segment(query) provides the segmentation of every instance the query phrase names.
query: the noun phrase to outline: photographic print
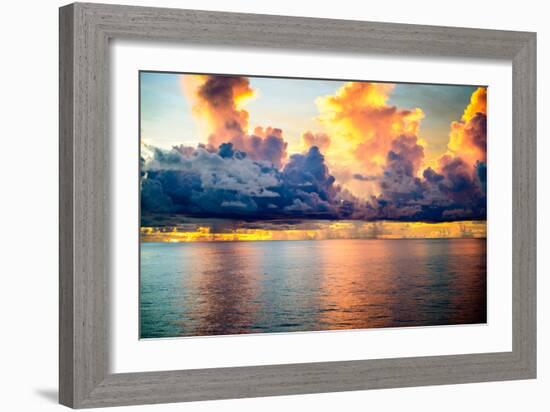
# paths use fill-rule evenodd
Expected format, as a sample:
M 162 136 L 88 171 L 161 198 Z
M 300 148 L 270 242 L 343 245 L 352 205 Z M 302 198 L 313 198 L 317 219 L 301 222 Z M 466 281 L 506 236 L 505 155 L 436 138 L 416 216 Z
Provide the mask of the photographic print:
M 262 333 L 323 331 L 397 327 L 480 324 L 487 322 L 486 252 L 487 134 L 487 87 L 478 85 L 449 85 L 369 81 L 263 77 L 259 76 L 141 71 L 139 76 L 140 142 L 139 173 L 140 205 L 140 335 L 141 339 Z

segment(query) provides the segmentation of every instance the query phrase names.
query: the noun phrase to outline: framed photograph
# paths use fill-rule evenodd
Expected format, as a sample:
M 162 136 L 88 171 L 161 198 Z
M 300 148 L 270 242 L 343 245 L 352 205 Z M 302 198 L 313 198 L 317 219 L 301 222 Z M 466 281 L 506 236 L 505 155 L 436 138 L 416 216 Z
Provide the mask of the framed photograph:
M 536 37 L 533 33 L 77 3 L 60 8 L 60 403 L 75 408 L 265 396 L 536 378 Z

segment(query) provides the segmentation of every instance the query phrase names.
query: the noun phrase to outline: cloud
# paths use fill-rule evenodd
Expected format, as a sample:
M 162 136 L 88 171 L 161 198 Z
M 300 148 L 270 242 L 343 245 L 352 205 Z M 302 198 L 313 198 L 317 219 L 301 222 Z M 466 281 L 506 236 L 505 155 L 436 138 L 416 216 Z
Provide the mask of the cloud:
M 377 176 L 368 176 L 356 173 L 352 175 L 352 178 L 361 181 L 368 182 L 372 181 L 376 181 L 380 178 Z
M 221 203 L 221 207 L 224 208 L 237 208 L 237 209 L 241 208 L 245 208 L 247 207 L 246 203 L 245 203 L 241 201 L 224 201 Z
M 463 114 L 461 120 L 452 122 L 448 147 L 448 155 L 459 156 L 470 165 L 474 166 L 477 161 L 486 162 L 486 151 L 487 143 L 486 139 L 487 133 L 487 88 L 483 87 L 479 87 L 472 95 L 470 101 Z
M 265 167 L 226 145 L 221 147 L 220 152 L 213 153 L 201 147 L 191 151 L 178 148 L 167 151 L 156 149 L 153 158 L 144 165 L 145 176 L 141 181 L 142 210 L 152 212 L 197 213 L 217 213 L 222 209 L 237 209 L 250 212 L 258 209 L 255 199 L 277 197 L 278 194 L 269 189 L 280 184 L 276 169 Z M 151 201 L 152 198 L 163 199 L 156 202 Z
M 395 203 L 401 205 L 405 204 L 409 201 L 418 199 L 421 195 L 421 181 L 417 176 L 417 171 L 423 159 L 424 155 L 423 147 L 418 144 L 416 136 L 410 135 L 401 135 L 392 142 L 391 150 L 388 152 L 386 164 L 380 183 L 383 198 L 391 200 Z
M 284 184 L 281 193 L 282 197 L 291 200 L 291 205 L 286 207 L 288 211 L 299 211 L 303 212 L 310 211 L 318 215 L 336 216 L 338 214 L 336 198 L 339 190 L 334 184 L 335 178 L 330 174 L 324 158 L 318 147 L 312 146 L 306 154 L 295 154 L 291 156 L 289 161 L 285 166 L 282 172 L 282 176 Z
M 253 134 L 249 136 L 243 136 L 241 144 L 235 144 L 238 148 L 240 147 L 254 159 L 267 161 L 278 167 L 280 167 L 287 156 L 287 143 L 284 139 L 282 130 L 278 128 L 267 127 L 267 128 L 256 127 Z M 237 139 L 234 143 L 238 143 Z
M 331 142 L 330 136 L 328 134 L 320 132 L 321 133 L 315 133 L 308 131 L 302 134 L 302 142 L 304 146 L 309 149 L 314 146 L 318 147 L 321 152 L 325 153 L 330 146 Z
M 463 114 L 462 120 L 467 122 L 473 118 L 479 113 L 487 115 L 487 87 L 478 87 L 471 96 L 470 101 Z
M 311 206 L 299 199 L 294 199 L 291 205 L 285 207 L 284 210 L 288 212 L 301 212 L 301 213 L 310 211 L 312 208 Z
M 357 178 L 379 180 L 382 193 L 362 200 L 336 184 L 318 148 L 314 146 L 306 153 L 292 155 L 282 170 L 251 159 L 245 153 L 234 149 L 231 143 L 222 144 L 217 152 L 211 152 L 202 147 L 185 151 L 180 147 L 167 151 L 155 149 L 153 157 L 144 163 L 141 187 L 143 213 L 177 213 L 197 216 L 262 219 L 298 218 L 303 219 L 358 219 L 362 220 L 441 221 L 485 218 L 486 209 L 486 165 L 479 161 L 474 169 L 460 158 L 448 156 L 441 160 L 441 170 L 425 169 L 419 177 L 414 173 L 424 153 L 415 137 L 403 135 L 394 140 L 382 175 Z
M 282 130 L 274 127 L 256 128 L 253 133 L 248 134 L 249 124 L 249 113 L 242 107 L 246 101 L 255 96 L 255 91 L 251 88 L 248 78 L 239 76 L 205 75 L 184 77 L 184 87 L 193 102 L 193 112 L 205 128 L 208 135 L 208 143 L 214 150 L 224 143 L 232 143 L 234 148 L 245 153 L 254 160 L 270 162 L 279 168 L 287 157 L 287 144 L 283 137 Z
M 248 99 L 254 96 L 254 91 L 251 87 L 247 78 L 235 76 L 199 76 L 200 83 L 195 91 L 195 96 L 194 113 L 205 119 L 210 129 L 209 143 L 216 147 L 225 142 L 231 141 L 235 138 L 241 137 L 247 131 L 249 115 L 247 111 L 241 108 L 241 105 Z
M 332 144 L 326 153 L 332 164 L 337 164 L 352 170 L 356 173 L 369 175 L 378 174 L 382 171 L 387 159 L 387 155 L 395 138 L 401 135 L 417 135 L 420 127 L 420 122 L 424 115 L 420 108 L 406 109 L 401 109 L 386 103 L 395 85 L 384 83 L 349 82 L 344 85 L 334 94 L 318 98 L 316 102 L 320 112 L 319 119 L 331 136 Z
M 381 193 L 372 197 L 361 207 L 354 206 L 354 214 L 360 218 L 373 219 L 441 221 L 451 220 L 478 219 L 486 219 L 486 141 L 487 137 L 486 120 L 486 88 L 478 88 L 474 93 L 460 120 L 452 123 L 449 137 L 448 152 L 440 157 L 436 170 L 430 167 L 422 170 L 424 150 L 415 134 L 403 134 L 392 140 L 379 181 Z
M 232 143 L 223 143 L 217 152 L 213 152 L 204 147 L 194 149 L 175 147 L 170 151 L 155 149 L 151 159 L 145 162 L 142 168 L 144 174 L 141 181 L 142 209 L 143 213 L 175 213 L 216 216 L 262 218 L 266 219 L 289 216 L 326 217 L 337 218 L 338 211 L 336 198 L 339 192 L 318 148 L 313 146 L 306 154 L 294 154 L 282 170 L 274 166 L 251 159 L 246 153 L 234 149 Z
M 141 206 L 142 210 L 160 212 L 169 212 L 172 210 L 173 206 L 171 198 L 166 194 L 164 192 L 162 183 L 160 181 L 153 179 L 143 178 L 140 184 L 141 194 Z
M 382 193 L 378 196 L 372 197 L 369 201 L 369 206 L 359 212 L 369 219 L 443 221 L 471 219 L 486 219 L 486 164 L 478 160 L 473 167 L 459 156 L 444 155 L 439 161 L 439 169 L 426 168 L 419 177 L 416 172 L 423 156 L 423 148 L 417 142 L 416 138 L 409 136 L 402 136 L 395 140 L 390 151 L 381 181 Z

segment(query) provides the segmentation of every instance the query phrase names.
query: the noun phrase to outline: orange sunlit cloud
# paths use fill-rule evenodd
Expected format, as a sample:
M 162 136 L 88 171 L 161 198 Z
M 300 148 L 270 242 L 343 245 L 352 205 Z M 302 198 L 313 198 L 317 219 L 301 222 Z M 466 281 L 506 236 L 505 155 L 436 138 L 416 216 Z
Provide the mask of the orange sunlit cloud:
M 308 131 L 303 133 L 301 137 L 304 152 L 313 146 L 317 146 L 322 153 L 326 153 L 331 144 L 331 140 L 330 136 L 326 133 L 319 132 L 315 133 Z
M 418 136 L 421 120 L 425 116 L 421 108 L 403 109 L 388 105 L 387 101 L 395 85 L 384 83 L 349 82 L 340 88 L 335 94 L 318 98 L 316 102 L 320 113 L 319 118 L 331 137 L 332 144 L 326 152 L 328 162 L 332 165 L 332 170 L 338 180 L 355 193 L 363 191 L 363 194 L 375 194 L 378 190 L 375 183 L 369 185 L 345 180 L 349 178 L 349 170 L 366 175 L 381 174 L 394 139 L 402 135 L 409 135 Z
M 487 88 L 483 87 L 479 87 L 472 95 L 469 105 L 466 108 L 460 121 L 456 121 L 451 124 L 451 128 L 448 146 L 449 154 L 455 156 L 459 156 L 470 165 L 474 166 L 477 161 L 486 161 L 486 125 L 487 103 Z
M 183 77 L 182 87 L 192 103 L 194 115 L 198 120 L 207 135 L 203 140 L 214 149 L 225 143 L 231 143 L 235 149 L 245 152 L 254 160 L 268 160 L 280 167 L 287 155 L 287 143 L 283 137 L 283 131 L 279 128 L 270 126 L 264 127 L 256 127 L 253 132 L 249 134 L 249 112 L 244 108 L 244 104 L 256 95 L 256 91 L 251 87 L 249 78 L 238 76 L 195 75 Z
M 193 104 L 193 112 L 196 118 L 202 123 L 207 134 L 208 142 L 216 147 L 223 142 L 229 141 L 239 134 L 248 129 L 249 113 L 243 109 L 244 103 L 255 96 L 255 91 L 251 88 L 247 79 L 240 77 L 228 77 L 230 83 L 224 91 L 215 96 L 219 90 L 214 82 L 208 83 L 209 80 L 218 78 L 205 75 L 191 75 L 182 77 L 181 84 L 186 95 Z M 228 123 L 232 123 L 232 127 L 227 127 Z

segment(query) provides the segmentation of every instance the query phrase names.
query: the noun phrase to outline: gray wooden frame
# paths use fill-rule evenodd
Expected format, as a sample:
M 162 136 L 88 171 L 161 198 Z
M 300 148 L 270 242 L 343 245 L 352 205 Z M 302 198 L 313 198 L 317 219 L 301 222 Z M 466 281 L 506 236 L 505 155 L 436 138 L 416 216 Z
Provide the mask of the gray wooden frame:
M 60 403 L 75 408 L 312 393 L 379 388 L 536 378 L 536 34 L 532 33 L 338 20 L 76 3 L 60 8 L 60 286 L 59 313 Z M 109 40 L 114 38 L 185 42 L 202 45 L 223 45 L 355 53 L 412 54 L 439 57 L 495 58 L 511 61 L 513 66 L 513 347 L 511 352 L 369 360 L 119 374 L 109 374 L 108 316 L 109 216 L 108 212 L 109 174 Z

